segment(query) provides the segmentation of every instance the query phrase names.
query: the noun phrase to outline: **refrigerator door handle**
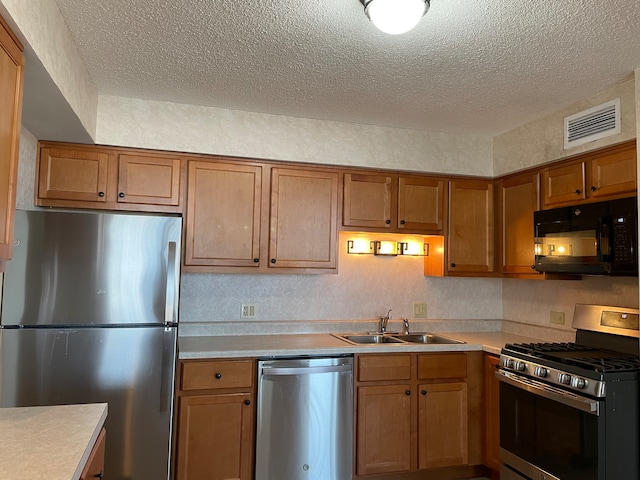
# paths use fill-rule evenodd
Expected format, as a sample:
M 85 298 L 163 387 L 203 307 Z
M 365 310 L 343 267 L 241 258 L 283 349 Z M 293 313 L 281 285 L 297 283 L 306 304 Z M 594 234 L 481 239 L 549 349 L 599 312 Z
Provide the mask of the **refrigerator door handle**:
M 166 292 L 165 315 L 165 325 L 168 327 L 174 326 L 177 321 L 177 298 L 178 290 L 177 285 L 178 283 L 176 263 L 177 259 L 177 243 L 172 241 L 168 243 L 168 254 L 167 275 Z
M 173 393 L 174 373 L 174 364 L 176 345 L 176 328 L 165 328 L 163 336 L 162 347 L 161 374 L 160 398 L 159 413 L 167 413 L 171 407 Z

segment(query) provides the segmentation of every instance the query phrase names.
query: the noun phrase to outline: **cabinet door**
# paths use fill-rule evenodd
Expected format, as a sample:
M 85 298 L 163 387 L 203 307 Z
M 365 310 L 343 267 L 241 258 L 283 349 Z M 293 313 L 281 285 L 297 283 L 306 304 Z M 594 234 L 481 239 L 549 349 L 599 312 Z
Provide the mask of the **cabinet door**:
M 493 225 L 493 186 L 491 182 L 479 181 L 450 181 L 449 187 L 448 263 L 447 268 L 448 274 L 457 273 L 474 273 L 493 272 L 494 268 L 493 250 L 494 246 Z
M 107 199 L 107 186 L 109 162 L 109 155 L 106 153 L 82 150 L 41 148 L 40 153 L 38 198 L 45 199 L 72 200 L 95 203 L 105 203 Z
M 262 179 L 262 167 L 258 166 L 202 162 L 189 162 L 188 173 L 188 191 L 185 242 L 185 265 L 238 266 L 259 266 L 260 222 Z
M 409 471 L 411 467 L 411 452 L 412 394 L 410 384 L 358 387 L 357 392 L 357 422 L 356 433 L 357 457 L 357 475 Z
M 585 163 L 581 162 L 575 164 L 545 169 L 542 172 L 543 208 L 549 208 L 574 203 L 586 199 L 585 182 Z
M 418 177 L 399 177 L 398 210 L 398 229 L 414 230 L 442 231 L 443 225 L 444 181 L 442 180 Z
M 419 469 L 464 465 L 468 463 L 467 391 L 466 383 L 447 383 L 445 384 L 425 384 L 419 386 L 418 415 L 418 457 Z
M 14 40 L 4 20 L 0 18 L 0 261 L 10 259 L 13 240 L 13 223 L 17 182 L 18 159 L 19 149 L 19 137 L 21 125 L 21 113 L 24 61 L 21 48 Z
M 345 174 L 344 181 L 344 194 L 343 225 L 370 228 L 382 228 L 389 229 L 395 226 L 391 216 L 394 211 L 392 185 L 393 179 L 390 175 Z
M 485 354 L 485 366 L 484 364 L 485 375 L 485 464 L 495 471 L 498 471 L 500 467 L 499 452 L 500 444 L 500 433 L 499 380 L 494 376 L 499 362 L 499 356 Z
M 94 480 L 97 478 L 102 478 L 104 471 L 105 455 L 106 431 L 103 427 L 90 454 L 86 464 L 80 476 L 80 480 Z
M 180 158 L 164 158 L 136 155 L 130 155 L 120 154 L 118 160 L 118 189 L 117 202 L 122 203 L 133 203 L 178 206 L 180 202 L 180 184 L 181 162 Z
M 251 394 L 247 393 L 193 396 L 184 396 L 179 399 L 178 416 L 177 453 L 177 480 L 226 480 L 233 479 L 248 480 L 252 479 L 254 408 L 251 401 Z
M 278 268 L 314 268 L 335 269 L 337 264 L 336 260 L 337 250 L 338 174 L 333 172 L 314 171 L 272 168 L 269 258 L 269 267 Z
M 499 268 L 502 273 L 540 275 L 532 269 L 535 262 L 534 227 L 533 212 L 539 209 L 540 200 L 539 195 L 539 174 L 530 173 L 507 179 L 498 184 L 497 200 L 498 218 L 498 248 Z
M 637 176 L 636 169 L 637 161 L 635 144 L 632 144 L 626 148 L 621 149 L 600 158 L 594 158 L 589 163 L 589 195 L 594 198 L 623 194 L 633 194 L 636 190 Z

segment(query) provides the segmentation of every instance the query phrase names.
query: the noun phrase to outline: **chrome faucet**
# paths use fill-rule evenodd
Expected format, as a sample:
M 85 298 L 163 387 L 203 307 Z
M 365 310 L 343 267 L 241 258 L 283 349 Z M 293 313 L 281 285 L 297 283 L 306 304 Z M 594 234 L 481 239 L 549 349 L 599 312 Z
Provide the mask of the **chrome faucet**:
M 388 322 L 391 318 L 390 312 L 393 310 L 389 309 L 386 315 L 382 317 L 380 317 L 379 328 L 379 333 L 384 334 L 386 331 L 387 326 Z
M 409 320 L 408 318 L 404 318 L 403 320 L 404 328 L 404 334 L 408 334 L 407 335 L 410 333 Z

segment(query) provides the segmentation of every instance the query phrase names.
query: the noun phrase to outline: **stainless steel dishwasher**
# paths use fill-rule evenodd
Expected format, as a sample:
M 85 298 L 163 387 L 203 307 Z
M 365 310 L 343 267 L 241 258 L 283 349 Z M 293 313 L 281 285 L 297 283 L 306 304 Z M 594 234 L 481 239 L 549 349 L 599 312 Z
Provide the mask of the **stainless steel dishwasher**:
M 258 400 L 256 456 L 256 471 L 255 480 L 348 480 L 352 479 L 353 437 L 353 357 L 335 357 L 331 358 L 305 358 L 262 360 L 258 362 Z

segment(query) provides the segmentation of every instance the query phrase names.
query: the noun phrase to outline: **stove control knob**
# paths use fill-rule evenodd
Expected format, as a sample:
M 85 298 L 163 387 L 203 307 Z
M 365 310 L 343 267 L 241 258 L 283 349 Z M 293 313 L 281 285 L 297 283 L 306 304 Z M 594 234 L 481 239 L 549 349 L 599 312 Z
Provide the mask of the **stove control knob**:
M 505 358 L 504 361 L 504 367 L 508 369 L 513 369 L 515 364 L 515 362 L 513 359 Z
M 537 366 L 534 370 L 534 374 L 535 376 L 544 378 L 545 377 L 548 375 L 548 371 L 545 367 Z
M 524 371 L 526 369 L 526 365 L 524 362 L 520 361 L 516 361 L 514 364 L 513 368 L 516 370 L 520 371 Z
M 571 384 L 574 388 L 581 389 L 585 388 L 586 384 L 586 382 L 584 378 L 577 377 L 573 377 L 571 381 Z
M 562 384 L 569 385 L 571 382 L 571 377 L 569 374 L 563 373 L 559 373 L 558 376 L 558 382 Z

